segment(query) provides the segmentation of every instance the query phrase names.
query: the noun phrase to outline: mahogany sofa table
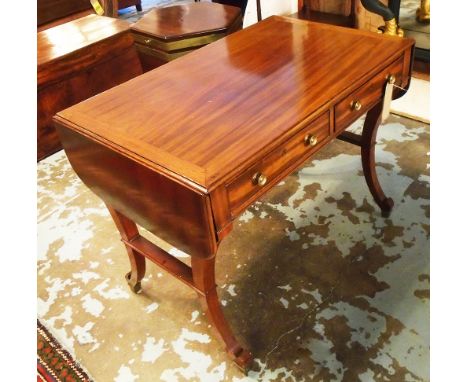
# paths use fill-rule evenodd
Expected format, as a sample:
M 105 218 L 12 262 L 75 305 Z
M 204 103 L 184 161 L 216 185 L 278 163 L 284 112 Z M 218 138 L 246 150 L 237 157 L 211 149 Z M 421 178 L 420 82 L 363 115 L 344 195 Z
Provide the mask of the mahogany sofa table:
M 136 293 L 145 272 L 145 258 L 153 261 L 197 291 L 216 332 L 237 364 L 245 368 L 252 358 L 250 352 L 238 343 L 225 319 L 217 296 L 215 280 L 215 257 L 220 243 L 232 229 L 234 219 L 272 187 L 297 169 L 315 153 L 336 137 L 360 146 L 365 177 L 374 199 L 384 214 L 389 214 L 394 202 L 385 196 L 376 177 L 374 150 L 377 129 L 380 123 L 385 88 L 389 80 L 404 89 L 409 87 L 414 40 L 405 39 L 282 17 L 274 16 L 118 86 L 59 113 L 54 119 L 62 142 L 71 164 L 83 182 L 106 203 L 125 244 L 132 267 L 126 279 Z M 192 256 L 190 268 L 140 235 L 136 223 Z M 348 125 L 367 112 L 362 136 L 344 132 Z M 395 88 L 393 97 L 401 96 L 405 91 Z

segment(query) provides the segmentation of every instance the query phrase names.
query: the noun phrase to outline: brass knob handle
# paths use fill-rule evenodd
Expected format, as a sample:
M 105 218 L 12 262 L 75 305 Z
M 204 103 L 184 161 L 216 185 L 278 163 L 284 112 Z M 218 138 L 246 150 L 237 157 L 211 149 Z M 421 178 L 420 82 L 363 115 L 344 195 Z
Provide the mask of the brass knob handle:
M 258 185 L 261 187 L 263 187 L 267 182 L 267 177 L 263 174 L 259 172 L 258 172 L 252 177 L 252 181 L 254 185 Z
M 362 105 L 360 101 L 358 100 L 354 100 L 356 101 L 352 101 L 350 106 L 352 110 L 359 111 L 362 107 Z
M 396 79 L 395 75 L 392 74 L 387 77 L 387 82 L 390 84 L 394 84 L 396 80 Z
M 146 39 L 143 41 L 147 44 L 150 44 L 151 43 L 151 39 Z
M 315 146 L 318 142 L 318 137 L 315 135 L 311 134 L 307 134 L 304 139 L 306 145 L 311 146 Z

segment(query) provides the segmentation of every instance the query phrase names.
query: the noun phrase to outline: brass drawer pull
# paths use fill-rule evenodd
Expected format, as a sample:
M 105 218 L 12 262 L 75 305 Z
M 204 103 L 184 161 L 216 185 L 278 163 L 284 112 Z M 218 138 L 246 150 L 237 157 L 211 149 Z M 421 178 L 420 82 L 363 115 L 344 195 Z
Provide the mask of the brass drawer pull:
M 351 109 L 355 111 L 359 111 L 362 107 L 362 105 L 360 101 L 358 100 L 354 100 L 356 101 L 352 101 L 350 105 Z
M 147 44 L 150 44 L 151 43 L 151 39 L 146 39 L 143 41 Z
M 259 172 L 256 172 L 252 178 L 252 182 L 254 185 L 258 185 L 261 187 L 263 187 L 267 182 L 267 177 L 263 174 Z
M 304 139 L 306 145 L 314 147 L 318 142 L 318 137 L 315 135 L 311 134 L 307 134 Z

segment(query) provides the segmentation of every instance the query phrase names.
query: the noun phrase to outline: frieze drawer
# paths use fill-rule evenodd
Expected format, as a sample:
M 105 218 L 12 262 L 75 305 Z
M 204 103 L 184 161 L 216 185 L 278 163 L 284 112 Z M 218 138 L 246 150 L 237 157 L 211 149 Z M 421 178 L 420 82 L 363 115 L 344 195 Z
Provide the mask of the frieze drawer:
M 390 75 L 394 75 L 396 79 L 395 84 L 401 87 L 402 81 L 402 76 L 404 59 L 403 56 L 378 74 L 364 85 L 359 88 L 350 94 L 337 104 L 335 108 L 335 131 L 339 132 L 345 129 L 354 121 L 370 109 L 383 95 L 387 81 L 387 79 Z
M 328 111 L 315 119 L 284 143 L 264 157 L 264 159 L 251 167 L 227 186 L 228 196 L 231 210 L 231 214 L 234 218 L 255 199 L 269 189 L 271 185 L 276 183 L 278 178 L 287 176 L 292 167 L 296 166 L 308 156 L 313 153 L 325 143 L 330 135 L 330 119 Z

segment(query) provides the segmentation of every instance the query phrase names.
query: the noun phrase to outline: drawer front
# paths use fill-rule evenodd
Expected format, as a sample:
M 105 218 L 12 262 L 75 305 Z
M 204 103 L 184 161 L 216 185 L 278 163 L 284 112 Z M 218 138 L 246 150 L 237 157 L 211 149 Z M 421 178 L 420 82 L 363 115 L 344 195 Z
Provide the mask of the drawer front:
M 136 43 L 135 45 L 136 49 L 140 54 L 157 58 L 157 59 L 163 63 L 166 63 L 170 61 L 174 60 L 191 52 L 193 50 L 186 50 L 174 52 L 169 52 L 163 51 L 144 45 Z
M 396 78 L 396 85 L 401 86 L 402 82 L 403 64 L 404 59 L 403 56 L 378 74 L 365 84 L 353 92 L 341 101 L 335 106 L 335 132 L 339 132 L 345 129 L 353 122 L 366 112 L 383 96 L 388 76 L 393 74 Z
M 151 47 L 156 48 L 154 47 L 161 49 L 161 43 L 158 41 L 148 36 L 138 34 L 134 32 L 132 33 L 135 43 L 140 44 L 144 46 Z
M 236 216 L 262 194 L 270 188 L 282 178 L 288 175 L 288 170 L 291 171 L 303 161 L 311 154 L 316 151 L 322 146 L 330 135 L 330 118 L 328 111 L 315 119 L 304 128 L 280 146 L 268 154 L 258 163 L 251 167 L 227 186 L 228 196 L 232 217 Z M 261 175 L 264 177 L 259 179 L 257 175 Z
M 137 44 L 140 44 L 149 48 L 154 48 L 161 51 L 170 52 L 189 49 L 190 50 L 204 46 L 226 36 L 226 33 L 221 32 L 213 33 L 206 35 L 185 38 L 172 41 L 168 41 L 162 40 L 152 37 L 146 35 L 140 34 L 134 31 L 132 34 L 134 39 Z

